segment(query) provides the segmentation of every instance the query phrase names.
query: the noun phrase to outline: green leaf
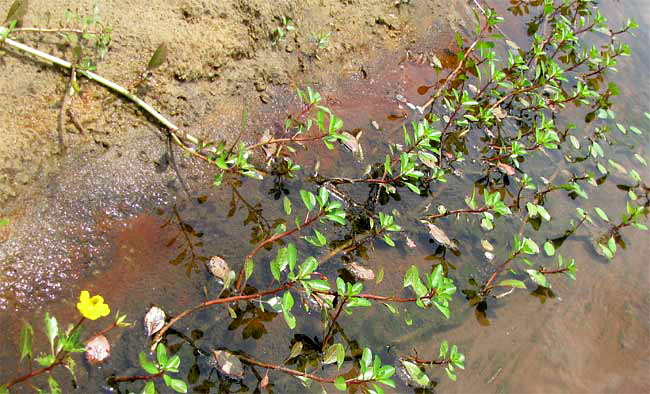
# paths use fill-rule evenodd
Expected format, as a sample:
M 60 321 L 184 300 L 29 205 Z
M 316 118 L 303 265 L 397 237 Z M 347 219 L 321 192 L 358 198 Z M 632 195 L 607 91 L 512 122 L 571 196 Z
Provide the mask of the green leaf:
M 53 316 L 50 317 L 49 312 L 46 312 L 45 317 L 45 321 L 46 333 L 50 343 L 52 350 L 54 347 L 54 341 L 58 334 L 58 326 L 56 318 Z
M 147 359 L 147 358 L 144 352 L 140 352 L 139 357 L 140 366 L 147 372 L 150 374 L 155 374 L 160 372 L 153 362 Z
M 383 303 L 383 304 L 393 315 L 398 316 L 399 316 L 399 313 L 395 307 L 387 303 Z
M 345 354 L 345 350 L 341 343 L 335 343 L 329 347 L 324 357 L 323 362 L 325 364 L 330 364 L 336 362 L 339 370 L 344 362 Z
M 537 244 L 531 239 L 529 238 L 525 238 L 523 242 L 523 245 L 522 252 L 526 254 L 530 254 L 533 255 L 539 253 L 539 248 Z
M 285 213 L 287 216 L 291 214 L 292 208 L 291 202 L 289 198 L 286 195 L 283 200 L 283 204 Z
M 552 242 L 548 241 L 546 241 L 543 246 L 545 251 L 548 256 L 553 256 L 555 253 L 555 248 Z
M 550 215 L 544 207 L 540 205 L 537 206 L 537 210 L 538 214 L 545 220 L 549 222 L 551 218 Z
M 443 359 L 447 357 L 446 356 L 448 351 L 448 342 L 447 340 L 443 340 L 441 343 L 439 353 L 439 358 Z
M 414 286 L 414 285 L 419 278 L 419 271 L 417 266 L 416 265 L 412 265 L 407 271 L 405 274 L 403 283 L 403 287 L 405 288 L 410 286 Z
M 450 364 L 446 369 L 446 372 L 448 376 L 450 379 L 451 380 L 455 382 L 457 379 L 457 377 L 455 373 L 454 373 L 452 368 Z
M 574 135 L 570 135 L 569 138 L 571 143 L 576 150 L 579 150 L 580 148 L 580 144 L 578 140 Z
M 380 284 L 382 281 L 384 277 L 384 270 L 383 266 L 381 266 L 379 271 L 377 275 L 375 280 L 376 284 Z
M 537 205 L 534 204 L 530 202 L 529 201 L 526 205 L 529 216 L 534 217 L 538 214 L 537 209 Z
M 335 380 L 334 384 L 336 388 L 340 391 L 346 391 L 347 387 L 345 379 L 343 376 L 338 376 Z
M 597 142 L 593 141 L 592 144 L 592 148 L 591 153 L 594 158 L 596 158 L 599 156 L 604 157 L 604 153 L 601 147 Z
M 519 280 L 513 279 L 507 279 L 509 280 L 504 280 L 498 283 L 497 286 L 508 287 L 512 287 L 517 288 L 526 289 L 526 287 L 525 283 Z
M 325 280 L 315 279 L 317 280 L 311 280 L 302 282 L 305 284 L 310 288 L 317 291 L 329 291 L 331 288 L 328 282 Z
M 327 190 L 323 185 L 319 190 L 319 194 L 318 198 L 321 210 L 322 209 L 327 205 L 329 194 Z
M 408 310 L 409 309 L 404 309 L 404 320 L 407 325 L 407 326 L 411 326 L 413 323 L 413 321 L 411 315 Z
M 147 65 L 147 71 L 151 71 L 162 65 L 166 60 L 168 52 L 167 48 L 166 43 L 161 43 L 157 48 Z
M 282 306 L 283 316 L 288 325 L 290 329 L 294 329 L 296 326 L 296 317 L 291 314 L 291 310 L 294 304 L 294 301 L 290 291 L 286 291 L 283 296 L 282 302 Z
M 253 273 L 254 263 L 253 259 L 251 258 L 247 258 L 244 265 L 245 277 L 246 280 L 248 280 L 252 274 Z
M 316 199 L 314 195 L 310 192 L 304 190 L 300 190 L 300 192 L 301 198 L 304 204 L 308 211 L 310 211 L 314 208 L 316 201 Z
M 169 386 L 175 391 L 179 393 L 187 393 L 188 389 L 187 385 L 183 380 L 179 379 L 171 379 L 170 385 Z
M 422 387 L 428 387 L 430 383 L 430 379 L 415 363 L 405 360 L 399 360 L 405 368 L 412 380 L 418 385 Z
M 540 273 L 538 270 L 532 269 L 531 269 L 526 270 L 526 271 L 534 282 L 541 286 L 548 288 L 550 288 L 550 284 L 547 280 L 544 274 Z
M 0 219 L 0 228 L 1 228 L 9 224 L 10 223 L 9 219 L 5 218 L 1 218 L 3 219 Z
M 155 389 L 155 385 L 153 381 L 151 380 L 147 382 L 144 388 L 144 393 L 147 394 L 154 394 L 156 393 Z
M 610 251 L 614 254 L 616 253 L 617 249 L 615 241 L 613 237 L 610 237 L 607 245 Z
M 614 256 L 610 249 L 606 245 L 602 244 L 598 244 L 598 245 L 603 253 L 607 258 L 611 260 Z
M 52 365 L 53 364 L 55 360 L 55 356 L 51 354 L 46 354 L 48 355 L 44 355 L 36 357 L 35 360 L 38 364 L 44 367 L 48 367 Z
M 391 247 L 395 247 L 395 243 L 394 242 L 389 236 L 385 234 L 383 237 L 384 242 Z
M 416 186 L 408 182 L 404 182 L 405 185 L 414 193 L 419 195 L 420 193 L 420 189 Z
M 314 233 L 316 236 L 318 240 L 320 246 L 324 246 L 325 245 L 327 241 L 325 236 L 320 232 L 316 229 L 313 229 Z
M 166 347 L 163 343 L 159 343 L 157 346 L 156 351 L 156 358 L 159 366 L 163 367 L 166 366 L 168 360 L 167 355 Z
M 270 269 L 273 276 L 276 281 L 280 282 L 281 276 L 281 272 L 279 264 L 276 259 L 273 259 L 270 263 Z
M 10 394 L 6 385 L 4 383 L 1 387 L 0 385 L 0 394 Z
M 289 360 L 299 355 L 302 351 L 303 347 L 303 343 L 299 341 L 298 341 L 292 346 L 289 357 L 286 359 Z
M 602 209 L 598 207 L 595 207 L 594 209 L 598 216 L 603 220 L 607 222 L 609 222 L 609 218 L 608 217 Z
M 459 49 L 462 49 L 463 45 L 463 40 L 461 35 L 459 34 L 461 33 L 456 32 L 456 41 Z
M 287 256 L 289 267 L 290 272 L 293 272 L 295 265 L 297 261 L 297 250 L 294 244 L 293 243 L 289 243 L 287 247 Z
M 173 355 L 168 361 L 165 366 L 165 369 L 170 371 L 175 373 L 178 369 L 180 365 L 180 356 L 178 355 Z
M 339 343 L 332 344 L 334 345 L 329 346 L 323 358 L 323 364 L 329 364 L 333 363 L 337 361 L 337 355 L 338 351 L 337 350 L 340 345 Z
M 642 133 L 638 128 L 634 126 L 631 126 L 629 127 L 631 131 L 638 135 L 641 135 Z
M 30 359 L 33 357 L 32 350 L 32 341 L 34 332 L 32 326 L 26 321 L 21 328 L 19 336 L 19 340 L 20 360 L 21 362 L 27 355 Z
M 448 319 L 450 318 L 450 311 L 448 306 L 440 303 L 438 301 L 434 300 L 433 302 L 437 309 Z
M 50 390 L 50 394 L 60 394 L 63 392 L 62 391 L 58 383 L 55 379 L 55 378 L 50 375 L 49 377 L 48 375 L 48 385 Z

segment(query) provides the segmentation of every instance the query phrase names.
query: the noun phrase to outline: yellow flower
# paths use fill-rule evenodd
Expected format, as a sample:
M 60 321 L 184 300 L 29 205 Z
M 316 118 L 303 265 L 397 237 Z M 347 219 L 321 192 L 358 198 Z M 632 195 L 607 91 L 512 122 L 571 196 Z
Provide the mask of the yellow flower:
M 80 301 L 77 305 L 79 312 L 86 318 L 91 320 L 95 320 L 100 317 L 104 317 L 110 315 L 110 310 L 108 305 L 104 303 L 103 297 L 96 295 L 91 298 L 89 292 L 85 290 L 83 290 L 80 295 L 79 301 Z

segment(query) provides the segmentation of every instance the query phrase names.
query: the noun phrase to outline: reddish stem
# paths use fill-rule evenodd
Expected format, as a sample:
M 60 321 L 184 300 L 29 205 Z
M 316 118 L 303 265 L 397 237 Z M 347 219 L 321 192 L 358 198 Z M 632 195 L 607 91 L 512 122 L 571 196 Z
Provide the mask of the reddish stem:
M 261 242 L 246 256 L 245 261 L 252 258 L 256 255 L 258 251 L 267 245 L 277 240 L 282 238 L 287 237 L 304 228 L 309 226 L 322 217 L 326 214 L 324 210 L 321 210 L 318 215 L 310 219 L 305 218 L 301 227 L 296 227 L 279 234 L 274 235 L 266 239 Z M 244 279 L 244 273 L 245 263 L 240 270 L 236 284 L 236 290 L 241 291 Z
M 164 372 L 159 372 L 155 374 L 145 375 L 126 376 L 118 377 L 114 377 L 109 379 L 111 383 L 112 382 L 118 383 L 123 382 L 131 382 L 141 380 L 152 380 L 161 376 L 162 376 Z
M 440 214 L 435 214 L 427 216 L 428 219 L 435 219 L 448 216 L 451 215 L 465 213 L 476 214 L 484 212 L 489 210 L 489 208 L 485 206 L 480 208 L 474 209 L 460 209 L 448 211 L 444 213 Z
M 220 298 L 206 301 L 182 312 L 173 318 L 158 332 L 154 338 L 153 344 L 156 345 L 161 339 L 166 332 L 173 324 L 194 312 L 214 305 L 225 304 L 233 302 L 250 300 L 260 298 L 267 295 L 275 294 L 292 287 L 297 282 L 291 281 L 277 288 L 256 293 L 248 295 L 241 295 L 224 298 Z
M 311 379 L 311 380 L 323 383 L 334 383 L 336 378 L 324 378 L 319 376 L 296 370 L 291 369 L 278 365 L 267 363 L 261 362 L 243 355 L 236 355 L 240 360 L 248 364 L 258 366 L 263 368 L 275 370 L 279 371 L 295 376 L 299 376 Z M 351 385 L 364 383 L 369 381 L 357 379 L 348 379 L 345 384 Z

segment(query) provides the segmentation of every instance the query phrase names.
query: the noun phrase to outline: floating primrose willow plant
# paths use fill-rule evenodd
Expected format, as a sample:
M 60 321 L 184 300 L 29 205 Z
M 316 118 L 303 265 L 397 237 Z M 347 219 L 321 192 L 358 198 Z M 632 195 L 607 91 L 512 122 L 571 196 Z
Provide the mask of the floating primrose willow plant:
M 305 366 L 295 369 L 259 360 L 241 352 L 201 349 L 200 340 L 187 339 L 197 353 L 214 354 L 219 371 L 240 380 L 246 365 L 295 376 L 305 385 L 315 382 L 342 390 L 382 393 L 384 387 L 394 387 L 395 366 L 383 363 L 376 350 L 355 345 L 341 333 L 339 316 L 381 304 L 398 316 L 397 304 L 413 304 L 422 309 L 435 309 L 448 319 L 452 314 L 451 302 L 461 279 L 449 277 L 447 267 L 438 263 L 422 274 L 417 266 L 404 267 L 403 287 L 385 295 L 368 292 L 361 277 L 351 282 L 338 275 L 327 277 L 320 268 L 338 254 L 380 241 L 392 248 L 403 239 L 410 248 L 417 246 L 406 234 L 425 231 L 445 250 L 454 250 L 458 246 L 435 222 L 462 217 L 479 231 L 491 231 L 497 226 L 521 225 L 521 231 L 504 244 L 506 251 L 480 283 L 472 277 L 463 293 L 472 306 L 484 304 L 495 288 L 526 289 L 527 282 L 550 289 L 552 275 L 562 273 L 575 281 L 577 269 L 575 260 L 558 253 L 564 241 L 588 223 L 594 228 L 596 223 L 587 212 L 594 211 L 607 230 L 593 237 L 595 248 L 611 260 L 615 255 L 621 228 L 631 226 L 644 231 L 650 190 L 637 171 L 625 172 L 633 184 L 625 186 L 627 204 L 620 223 L 615 225 L 600 207 L 577 207 L 577 219 L 567 217 L 568 225 L 561 237 L 537 241 L 525 233 L 527 224 L 535 228 L 559 216 L 547 202 L 552 194 L 564 193 L 582 203 L 589 197 L 584 186 L 598 182 L 588 165 L 607 176 L 611 169 L 621 172 L 622 165 L 606 157 L 614 137 L 609 125 L 616 115 L 611 107 L 619 89 L 612 83 L 602 85 L 607 71 L 616 71 L 618 57 L 630 55 L 629 47 L 617 39 L 638 25 L 630 19 L 619 29 L 610 28 L 593 0 L 548 0 L 526 5 L 540 12 L 529 29 L 530 45 L 526 50 L 499 30 L 503 18 L 476 0 L 474 36 L 457 35 L 458 63 L 444 78 L 426 103 L 414 109 L 412 123 L 404 124 L 402 142 L 387 144 L 385 153 L 358 178 L 331 177 L 317 172 L 307 178 L 292 154 L 307 144 L 323 143 L 329 151 L 341 145 L 360 148 L 360 140 L 344 130 L 344 121 L 323 104 L 320 94 L 309 87 L 297 92 L 301 108 L 286 119 L 283 138 L 265 134 L 258 143 L 203 142 L 181 130 L 146 103 L 122 87 L 86 70 L 74 71 L 129 98 L 168 128 L 172 140 L 189 154 L 212 165 L 216 171 L 214 185 L 236 184 L 241 176 L 259 179 L 269 175 L 310 185 L 300 190 L 300 199 L 282 198 L 284 216 L 275 225 L 260 226 L 257 244 L 238 265 L 238 275 L 220 259 L 220 269 L 229 273 L 221 293 L 166 320 L 161 312 L 150 350 L 157 352 L 155 363 L 140 354 L 140 365 L 150 375 L 111 377 L 114 384 L 145 379 L 144 392 L 155 392 L 154 379 L 161 377 L 166 385 L 181 393 L 189 390 L 185 382 L 167 375 L 179 371 L 179 356 L 168 357 L 163 341 L 174 324 L 197 312 L 223 304 L 234 320 L 239 317 L 232 305 L 245 302 L 257 309 L 282 315 L 290 331 L 310 316 L 296 314 L 296 298 L 304 308 L 318 307 L 324 328 L 316 367 L 310 373 Z M 456 381 L 458 371 L 465 368 L 465 356 L 443 339 L 437 359 L 423 359 L 418 354 L 397 356 L 396 366 L 404 369 L 410 386 L 430 388 L 433 384 L 424 367 L 442 365 L 450 379 Z M 80 324 L 60 333 L 54 318 L 46 315 L 46 330 L 51 346 L 50 354 L 35 359 L 44 367 L 5 384 L 0 392 L 60 365 L 69 365 L 69 353 L 84 350 L 78 339 Z M 475 181 L 465 200 L 448 207 L 438 201 L 432 189 L 442 190 L 460 165 L 475 162 L 483 176 Z M 379 209 L 402 191 L 421 196 L 424 209 L 396 208 L 389 213 Z M 82 294 L 78 310 L 89 320 L 109 314 L 101 299 Z M 0 29 L 5 44 L 69 68 L 73 65 L 13 41 L 11 27 Z M 585 112 L 584 128 L 560 122 L 566 106 L 575 105 Z M 20 335 L 21 360 L 31 356 L 32 327 L 27 324 Z M 271 37 L 277 43 L 291 30 L 291 19 L 284 18 Z M 643 134 L 639 127 L 616 124 L 620 136 L 628 138 Z M 330 240 L 334 231 L 351 230 L 348 240 L 335 246 Z M 341 191 L 340 184 L 368 196 L 367 202 L 355 205 L 351 192 Z M 557 254 L 557 268 L 545 267 L 530 260 L 548 258 Z M 268 284 L 253 275 L 262 263 L 271 275 Z M 261 259 L 257 253 L 281 244 L 270 261 Z M 303 353 L 302 341 L 293 345 L 287 361 Z M 481 243 L 494 259 L 498 253 L 489 242 Z M 252 163 L 252 157 L 264 157 L 265 166 Z M 47 380 L 52 392 L 58 388 L 51 375 Z M 124 319 L 118 314 L 112 326 L 122 326 Z M 268 374 L 259 378 L 262 389 L 268 384 Z M 250 279 L 265 290 L 245 286 Z M 375 284 L 383 282 L 383 270 L 376 275 Z M 646 159 L 636 153 L 636 161 L 646 166 Z M 411 315 L 404 314 L 405 325 L 412 325 Z M 589 42 L 606 37 L 599 47 Z M 403 297 L 393 295 L 400 289 L 409 293 Z M 363 214 L 349 214 L 361 205 Z M 324 251 L 299 256 L 299 251 Z M 534 165 L 543 156 L 544 166 Z M 357 267 L 357 275 L 367 275 Z

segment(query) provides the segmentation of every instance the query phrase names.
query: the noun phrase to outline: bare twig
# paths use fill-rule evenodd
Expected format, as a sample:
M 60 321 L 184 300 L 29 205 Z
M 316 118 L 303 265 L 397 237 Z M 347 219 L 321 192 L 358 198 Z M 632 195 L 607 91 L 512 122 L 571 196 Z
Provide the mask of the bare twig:
M 170 130 L 173 135 L 176 136 L 175 141 L 186 149 L 188 148 L 178 141 L 183 140 L 195 145 L 200 145 L 201 141 L 196 137 L 182 130 L 177 126 L 162 115 L 150 105 L 124 87 L 97 74 L 86 70 L 77 70 L 76 72 L 124 96 L 133 102 L 149 115 L 153 117 Z M 51 62 L 61 67 L 68 69 L 72 68 L 73 64 L 60 58 L 56 57 L 21 43 L 9 38 L 5 38 L 3 42 L 9 46 L 37 57 Z M 0 25 L 0 34 L 6 33 L 8 29 Z
M 72 110 L 73 109 L 67 109 L 67 113 L 70 119 L 74 125 L 80 133 L 85 135 L 89 134 L 87 132 L 76 116 Z
M 76 81 L 76 65 L 73 64 L 70 70 L 70 76 L 66 85 L 63 98 L 62 98 L 60 110 L 58 115 L 57 130 L 57 135 L 61 156 L 65 155 L 66 150 L 65 145 L 63 140 L 63 136 L 65 125 L 65 116 L 66 108 L 69 104 L 70 98 L 73 93 L 73 88 L 72 84 Z

